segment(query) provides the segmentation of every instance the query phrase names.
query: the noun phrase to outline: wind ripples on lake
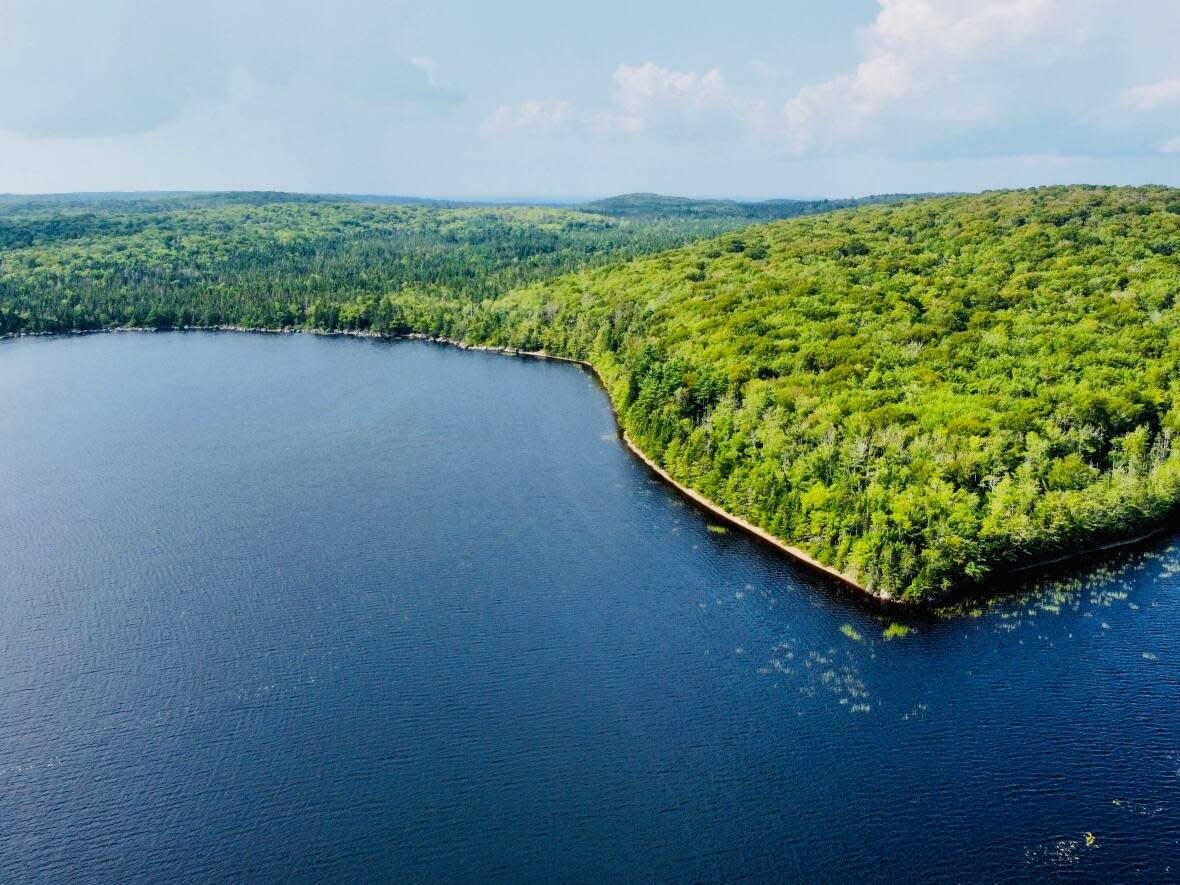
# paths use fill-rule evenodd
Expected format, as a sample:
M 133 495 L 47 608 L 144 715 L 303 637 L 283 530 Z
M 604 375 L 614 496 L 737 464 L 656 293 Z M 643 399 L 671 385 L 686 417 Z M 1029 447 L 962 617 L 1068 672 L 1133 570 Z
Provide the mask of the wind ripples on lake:
M 217 334 L 117 335 L 0 344 L 0 873 L 2 881 L 317 880 L 1028 880 L 1169 880 L 1180 856 L 1180 554 L 1175 537 L 1006 586 L 1000 596 L 937 613 L 898 613 L 870 606 L 745 536 L 724 531 L 649 474 L 618 442 L 605 396 L 580 368 L 412 343 Z

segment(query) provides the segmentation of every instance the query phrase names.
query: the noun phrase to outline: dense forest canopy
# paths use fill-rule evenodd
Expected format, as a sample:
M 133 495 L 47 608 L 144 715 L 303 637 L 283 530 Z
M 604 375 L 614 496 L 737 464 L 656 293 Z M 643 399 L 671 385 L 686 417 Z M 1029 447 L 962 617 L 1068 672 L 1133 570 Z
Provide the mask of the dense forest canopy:
M 825 213 L 748 227 L 768 205 L 629 196 L 576 209 L 383 204 L 291 195 L 159 195 L 150 199 L 45 203 L 0 200 L 0 332 L 20 332 L 136 326 L 232 325 L 429 334 L 590 360 L 604 377 L 629 436 L 675 478 L 883 596 L 925 600 L 1035 560 L 1134 535 L 1162 521 L 1180 499 L 1180 453 L 1173 448 L 1180 412 L 1180 190 L 1076 187 L 927 198 L 845 208 L 823 201 L 800 211 Z
M 906 199 L 908 195 L 879 195 L 863 198 L 807 200 L 782 199 L 751 202 L 728 200 L 683 198 L 646 193 L 634 193 L 591 202 L 578 207 L 583 211 L 619 218 L 696 218 L 745 218 L 752 222 L 778 220 L 863 205 L 891 202 Z
M 873 589 L 896 598 L 930 598 L 1019 564 L 1134 535 L 1162 520 L 1180 497 L 1180 454 L 1172 445 L 1180 414 L 1180 192 L 1163 188 L 1113 189 L 1076 187 L 941 198 L 840 212 L 750 228 L 628 264 L 592 270 L 519 290 L 472 315 L 456 332 L 467 338 L 590 359 L 608 379 L 625 428 L 673 477 Z
M 624 218 L 601 215 L 590 206 L 577 210 L 553 207 L 461 205 L 426 201 L 376 203 L 367 199 L 272 193 L 166 194 L 140 195 L 65 195 L 29 198 L 0 197 L 0 333 L 58 331 L 116 326 L 232 325 L 367 330 L 388 334 L 446 329 L 456 309 L 495 296 L 524 283 L 664 249 L 749 224 L 748 211 Z M 810 203 L 803 211 L 823 211 L 831 206 Z

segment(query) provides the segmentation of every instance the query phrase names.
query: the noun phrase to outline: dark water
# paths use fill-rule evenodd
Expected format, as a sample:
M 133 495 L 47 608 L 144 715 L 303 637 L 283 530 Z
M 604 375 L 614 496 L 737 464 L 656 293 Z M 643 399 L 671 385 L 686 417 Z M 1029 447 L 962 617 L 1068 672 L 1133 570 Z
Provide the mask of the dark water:
M 708 531 L 708 521 L 649 475 L 617 442 L 605 397 L 581 369 L 411 343 L 208 334 L 122 335 L 2 343 L 0 352 L 0 880 L 677 880 L 1177 880 L 1180 866 L 1180 554 L 1168 539 L 954 617 L 908 619 L 908 635 L 885 638 L 891 620 L 745 537 Z

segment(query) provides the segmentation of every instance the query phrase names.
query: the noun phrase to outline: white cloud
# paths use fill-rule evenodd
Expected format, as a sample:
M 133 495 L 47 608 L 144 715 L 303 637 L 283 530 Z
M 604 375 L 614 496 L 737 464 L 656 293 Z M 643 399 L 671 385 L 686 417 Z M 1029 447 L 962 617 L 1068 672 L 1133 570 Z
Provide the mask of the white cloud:
M 650 62 L 636 66 L 620 63 L 613 76 L 616 90 L 609 107 L 577 112 L 569 101 L 530 100 L 516 105 L 501 105 L 483 123 L 484 132 L 498 132 L 576 129 L 603 135 L 637 136 L 644 134 L 674 138 L 681 135 L 716 138 L 742 130 L 765 128 L 771 116 L 769 102 L 746 99 L 731 93 L 719 69 L 712 69 L 702 74 L 674 70 Z
M 1125 105 L 1139 111 L 1152 111 L 1168 105 L 1180 104 L 1180 78 L 1168 78 L 1153 83 L 1145 84 L 1129 88 L 1123 91 L 1122 98 Z
M 1090 14 L 1101 0 L 879 0 L 881 8 L 875 21 L 861 34 L 862 60 L 854 71 L 799 90 L 783 107 L 789 144 L 797 153 L 832 146 L 863 133 L 873 123 L 901 105 L 923 99 L 943 88 L 954 87 L 955 100 L 916 109 L 917 115 L 964 123 L 985 117 L 993 110 L 988 100 L 964 101 L 962 97 L 973 93 L 964 87 L 974 78 L 994 78 L 1000 56 L 1035 43 L 1035 56 L 1050 59 L 1057 47 L 1082 40 L 1086 34 Z
M 568 101 L 551 101 L 529 100 L 514 106 L 502 105 L 489 117 L 484 122 L 483 127 L 486 132 L 502 132 L 532 130 L 554 130 L 563 126 L 571 117 L 571 107 Z
M 728 88 L 720 71 L 715 68 L 702 74 L 674 70 L 649 62 L 638 66 L 619 64 L 613 76 L 617 88 L 613 109 L 595 115 L 596 126 L 606 131 L 629 133 L 655 132 L 674 133 L 686 128 L 748 126 L 758 127 L 765 124 L 769 109 L 765 102 L 747 100 L 733 94 Z
M 933 160 L 1027 155 L 1168 157 L 1180 153 L 1174 110 L 1180 107 L 1180 77 L 1153 79 L 1149 65 L 1167 51 L 1160 47 L 1140 59 L 1119 56 L 1124 48 L 1150 46 L 1143 17 L 1131 16 L 1112 0 L 877 0 L 874 18 L 856 34 L 860 51 L 841 73 L 798 88 L 789 85 L 790 57 L 779 68 L 764 60 L 752 61 L 739 89 L 716 66 L 682 71 L 653 62 L 619 64 L 613 71 L 611 94 L 596 101 L 534 101 L 500 108 L 484 122 L 485 131 L 561 134 L 599 145 L 702 146 L 745 146 L 775 164 L 805 156 L 879 156 Z M 1171 15 L 1153 12 L 1152 27 L 1164 34 L 1180 23 L 1179 5 Z M 1117 78 L 1113 72 L 1131 70 L 1140 66 L 1138 78 Z

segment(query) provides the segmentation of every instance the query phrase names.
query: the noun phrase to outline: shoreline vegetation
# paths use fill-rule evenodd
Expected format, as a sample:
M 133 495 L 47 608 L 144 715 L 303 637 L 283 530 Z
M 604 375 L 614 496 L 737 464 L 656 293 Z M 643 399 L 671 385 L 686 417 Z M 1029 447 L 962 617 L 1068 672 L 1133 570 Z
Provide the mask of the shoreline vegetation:
M 820 562 L 800 548 L 791 545 L 723 508 L 695 490 L 679 483 L 636 445 L 620 422 L 617 409 L 604 378 L 591 362 L 538 351 L 527 351 L 503 347 L 474 344 L 464 341 L 415 333 L 400 335 L 387 335 L 361 330 L 327 330 L 287 328 L 275 329 L 223 325 L 213 326 L 190 326 L 162 329 L 154 327 L 115 327 L 59 333 L 12 333 L 0 335 L 0 340 L 27 337 L 46 337 L 114 333 L 201 332 L 225 332 L 255 334 L 307 334 L 325 337 L 339 336 L 394 341 L 417 341 L 442 345 L 462 350 L 472 350 L 508 356 L 568 363 L 579 366 L 589 371 L 605 394 L 615 422 L 618 437 L 632 454 L 668 485 L 709 513 L 770 545 L 793 559 L 836 579 L 851 588 L 881 602 L 893 602 L 888 596 L 879 596 L 850 577 Z
M 361 330 L 325 330 L 288 328 L 274 329 L 220 325 L 216 326 L 190 326 L 161 329 L 154 327 L 114 327 L 92 330 L 79 330 L 61 333 L 12 333 L 0 335 L 0 340 L 25 337 L 55 337 L 63 335 L 80 335 L 114 333 L 201 332 L 226 332 L 256 334 L 307 334 L 325 337 L 341 336 L 393 341 L 410 340 L 443 345 L 462 350 L 472 350 L 508 356 L 562 362 L 579 366 L 589 371 L 607 397 L 619 437 L 629 451 L 667 484 L 706 511 L 768 544 L 792 558 L 830 576 L 858 591 L 882 602 L 892 601 L 886 596 L 879 596 L 850 577 L 820 562 L 803 550 L 787 543 L 725 509 L 690 487 L 680 484 L 636 445 L 620 422 L 617 409 L 604 378 L 595 366 L 587 361 L 547 353 L 468 343 L 464 341 L 413 333 L 392 336 Z
M 622 424 L 608 385 L 599 370 L 590 362 L 540 351 L 528 351 L 501 346 L 474 344 L 465 341 L 416 333 L 389 335 L 363 330 L 329 330 L 294 328 L 273 328 L 218 325 L 165 328 L 137 326 L 119 326 L 97 329 L 55 332 L 6 333 L 0 336 L 0 341 L 29 337 L 56 337 L 116 333 L 209 332 L 274 335 L 305 334 L 320 337 L 347 337 L 387 341 L 415 341 L 506 356 L 567 363 L 581 367 L 589 372 L 606 396 L 619 438 L 631 454 L 667 485 L 708 513 L 768 545 L 795 561 L 839 582 L 870 600 L 887 605 L 909 607 L 941 606 L 947 604 L 945 597 L 933 600 L 897 598 L 878 593 L 858 582 L 855 578 L 819 561 L 804 550 L 788 543 L 722 507 L 699 492 L 678 482 L 633 441 Z M 1157 537 L 1169 529 L 1170 524 L 1165 522 L 1138 536 L 1109 542 L 1048 558 L 1017 564 L 1011 570 L 1012 575 L 1081 560 L 1105 552 L 1133 546 Z
M 728 511 L 699 492 L 678 482 L 632 440 L 621 421 L 616 403 L 602 373 L 589 361 L 555 355 L 542 351 L 527 351 L 470 344 L 466 342 L 445 338 L 434 338 L 418 335 L 406 335 L 405 339 L 431 342 L 467 350 L 472 349 L 512 356 L 563 362 L 580 366 L 589 371 L 605 394 L 613 416 L 619 438 L 630 452 L 668 485 L 709 513 L 759 539 L 798 561 L 842 582 L 854 589 L 881 601 L 892 601 L 886 596 L 880 596 L 858 583 L 850 576 L 822 563 L 800 548 L 791 545 L 735 514 Z
M 416 337 L 590 365 L 605 389 L 626 442 L 669 480 L 733 524 L 754 527 L 780 549 L 882 599 L 919 603 L 982 591 L 1019 570 L 1126 543 L 1170 521 L 1180 499 L 1180 190 L 1073 186 L 893 200 L 754 225 L 749 207 L 667 205 L 644 195 L 615 208 L 625 219 L 568 209 L 379 206 L 259 195 L 189 204 L 63 209 L 0 203 L 0 333 L 81 331 L 119 327 L 296 330 L 386 338 Z

